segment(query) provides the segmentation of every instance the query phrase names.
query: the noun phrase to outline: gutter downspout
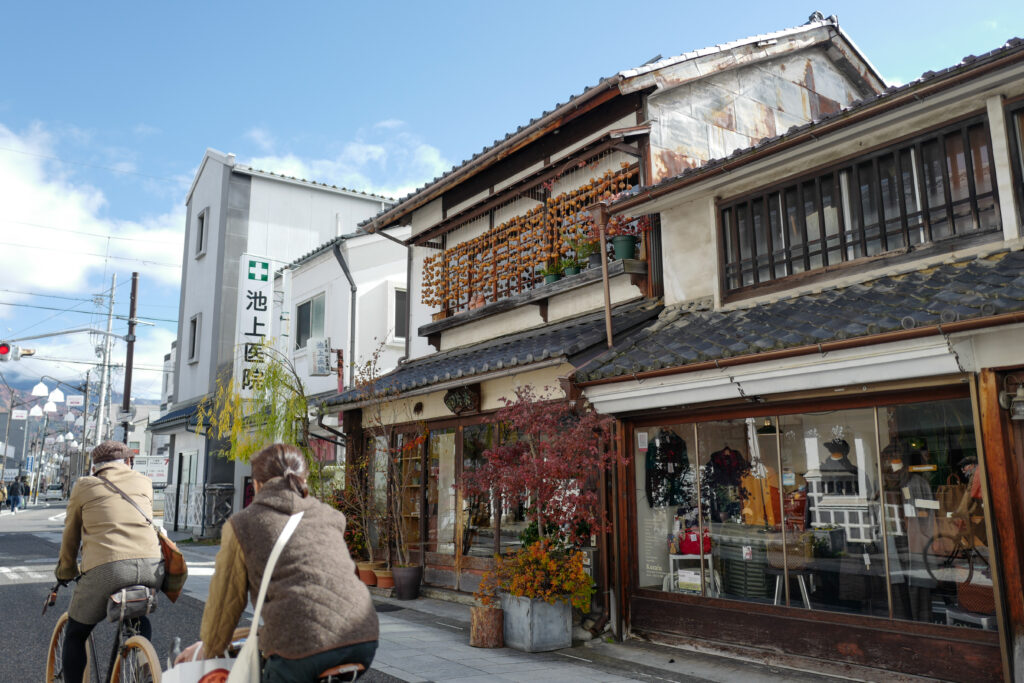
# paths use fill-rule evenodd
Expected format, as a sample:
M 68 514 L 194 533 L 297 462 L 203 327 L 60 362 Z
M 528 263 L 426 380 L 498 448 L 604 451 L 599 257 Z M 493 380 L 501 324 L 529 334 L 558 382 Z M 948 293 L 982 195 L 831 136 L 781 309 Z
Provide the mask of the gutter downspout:
M 355 350 L 357 287 L 353 277 L 345 259 L 341 252 L 341 240 L 334 244 L 333 251 L 334 255 L 341 267 L 350 285 L 350 324 L 349 357 L 348 361 L 350 366 L 349 377 L 349 386 L 354 386 L 355 358 Z

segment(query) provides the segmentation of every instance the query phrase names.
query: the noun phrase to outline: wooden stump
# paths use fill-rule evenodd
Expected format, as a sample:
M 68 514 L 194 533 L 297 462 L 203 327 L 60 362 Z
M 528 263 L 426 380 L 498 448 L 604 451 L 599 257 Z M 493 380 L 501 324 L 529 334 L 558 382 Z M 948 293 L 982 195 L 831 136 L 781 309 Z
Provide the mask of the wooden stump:
M 498 607 L 473 606 L 471 610 L 471 617 L 470 646 L 485 648 L 500 648 L 504 646 L 503 630 L 504 626 L 504 611 Z

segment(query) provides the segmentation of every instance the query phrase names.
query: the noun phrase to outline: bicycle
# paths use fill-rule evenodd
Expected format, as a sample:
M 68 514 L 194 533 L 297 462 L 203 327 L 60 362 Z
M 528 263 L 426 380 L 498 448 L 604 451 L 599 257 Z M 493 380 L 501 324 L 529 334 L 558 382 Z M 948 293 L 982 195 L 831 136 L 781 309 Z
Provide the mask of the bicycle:
M 140 632 L 141 618 L 155 609 L 155 590 L 144 586 L 131 586 L 112 594 L 108 602 L 108 621 L 117 621 L 117 631 L 110 659 L 110 683 L 161 683 L 161 669 L 156 651 L 151 642 Z M 52 634 L 46 660 L 46 683 L 72 683 L 65 680 L 63 673 L 63 650 L 69 616 L 65 611 L 58 619 Z M 98 661 L 94 651 L 91 633 L 86 642 L 87 663 L 83 683 L 89 682 L 90 670 L 94 672 L 95 679 L 99 681 Z M 50 591 L 43 605 L 43 614 L 56 603 L 57 593 L 63 583 L 57 582 Z M 146 598 L 133 600 L 138 595 Z M 116 619 L 110 615 L 117 615 Z
M 940 583 L 971 584 L 975 568 L 975 563 L 980 560 L 979 567 L 984 566 L 981 570 L 985 576 L 990 575 L 990 565 L 988 560 L 978 548 L 974 535 L 966 524 L 954 533 L 941 532 L 928 539 L 922 552 L 925 568 L 930 577 Z

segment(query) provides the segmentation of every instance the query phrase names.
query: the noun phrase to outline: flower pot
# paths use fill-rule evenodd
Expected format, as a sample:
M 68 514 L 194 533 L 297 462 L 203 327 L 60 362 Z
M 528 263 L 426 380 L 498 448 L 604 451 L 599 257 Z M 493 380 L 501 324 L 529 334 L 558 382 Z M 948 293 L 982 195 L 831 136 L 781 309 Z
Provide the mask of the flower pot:
M 500 648 L 504 646 L 503 630 L 504 626 L 504 612 L 500 607 L 486 606 L 472 606 L 471 611 L 471 626 L 469 643 L 471 647 L 490 648 Z
M 580 267 L 567 267 L 564 272 L 565 276 L 577 275 L 580 271 Z
M 395 584 L 392 571 L 385 569 L 375 569 L 374 572 L 376 579 L 376 586 L 383 589 L 389 588 L 393 588 Z
M 550 274 L 544 276 L 544 284 L 548 284 L 556 282 L 561 279 L 562 275 L 560 274 Z
M 538 652 L 555 650 L 570 647 L 572 643 L 571 632 L 572 613 L 569 601 L 563 600 L 551 604 L 539 599 L 501 594 L 501 601 L 504 614 L 504 625 L 503 630 L 505 645 L 512 648 L 527 652 Z
M 588 268 L 600 268 L 602 263 L 602 255 L 599 253 L 593 253 L 588 256 Z
M 418 598 L 420 585 L 422 577 L 422 567 L 418 566 L 410 567 L 393 567 L 392 572 L 394 581 L 395 593 L 396 598 L 402 600 L 412 600 Z
M 636 254 L 637 237 L 632 235 L 617 235 L 612 238 L 612 243 L 616 259 L 631 259 L 635 258 Z
M 372 586 L 376 585 L 376 577 L 373 568 L 373 563 L 369 562 L 357 562 L 357 569 L 360 579 L 367 585 Z

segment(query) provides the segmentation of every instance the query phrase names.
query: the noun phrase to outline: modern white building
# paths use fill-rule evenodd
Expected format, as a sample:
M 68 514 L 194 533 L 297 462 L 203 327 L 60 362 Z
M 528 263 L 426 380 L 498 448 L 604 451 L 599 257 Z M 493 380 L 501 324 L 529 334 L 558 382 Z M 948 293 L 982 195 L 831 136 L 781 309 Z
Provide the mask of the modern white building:
M 393 204 L 384 197 L 259 170 L 236 162 L 235 156 L 207 149 L 186 198 L 187 213 L 176 348 L 172 352 L 173 375 L 168 384 L 166 413 L 149 425 L 154 434 L 170 436 L 170 469 L 167 502 L 167 524 L 204 534 L 217 527 L 227 512 L 241 505 L 243 491 L 240 485 L 247 473 L 231 461 L 211 455 L 218 448 L 195 431 L 197 403 L 214 391 L 219 376 L 232 368 L 237 341 L 240 264 L 244 254 L 262 263 L 261 277 L 269 277 L 303 256 L 319 253 L 338 238 L 355 232 L 357 224 Z M 406 264 L 405 247 L 393 246 L 398 256 L 392 279 L 404 288 Z M 334 308 L 327 309 L 326 285 L 320 324 L 337 317 Z M 351 335 L 333 327 L 328 330 L 340 342 L 334 347 L 342 349 Z M 380 255 L 368 248 L 364 268 Z M 286 301 L 283 291 L 275 292 L 274 303 Z M 308 313 L 303 309 L 289 311 L 293 319 Z M 386 238 L 377 235 L 365 239 L 383 243 Z M 334 275 L 342 281 L 346 279 L 339 266 Z M 312 290 L 303 276 L 300 286 Z

